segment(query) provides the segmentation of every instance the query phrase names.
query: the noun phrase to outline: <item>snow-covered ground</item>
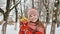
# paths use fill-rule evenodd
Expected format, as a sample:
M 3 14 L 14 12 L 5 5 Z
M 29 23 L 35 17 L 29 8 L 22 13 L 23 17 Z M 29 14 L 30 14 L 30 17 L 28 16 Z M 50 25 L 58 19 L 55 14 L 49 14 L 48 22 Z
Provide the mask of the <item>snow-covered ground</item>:
M 19 30 L 19 24 L 17 22 L 18 26 L 17 24 L 17 30 L 13 29 L 15 28 L 15 25 L 7 25 L 7 29 L 6 34 L 18 34 Z M 2 34 L 2 25 L 0 25 L 0 34 Z
M 7 25 L 7 29 L 6 34 L 18 34 L 19 30 L 19 23 L 17 23 L 17 30 L 14 30 L 15 25 Z M 50 34 L 51 29 L 50 31 L 51 27 L 51 25 L 48 25 L 47 28 L 46 32 L 48 32 L 45 34 Z M 56 29 L 55 34 L 60 34 L 60 26 L 58 29 L 56 26 Z M 2 25 L 0 25 L 0 34 L 2 34 L 1 28 L 2 30 Z
M 46 31 L 47 33 L 45 34 L 50 34 L 51 28 L 51 24 L 49 25 L 47 25 L 47 30 Z M 58 29 L 56 24 L 55 34 L 60 34 L 60 27 L 58 27 Z
M 17 30 L 14 30 L 15 25 L 7 25 L 7 29 L 6 34 L 18 34 L 19 30 L 19 23 L 17 23 Z M 5 12 L 6 8 L 6 0 L 0 0 L 0 8 L 2 8 Z M 47 33 L 45 34 L 50 34 L 51 29 L 51 25 L 52 24 L 48 25 L 46 31 Z M 56 26 L 55 34 L 60 34 L 60 26 L 58 29 Z M 2 34 L 1 28 L 2 30 L 2 25 L 0 25 L 0 34 Z M 2 18 L 1 16 L 0 21 Z

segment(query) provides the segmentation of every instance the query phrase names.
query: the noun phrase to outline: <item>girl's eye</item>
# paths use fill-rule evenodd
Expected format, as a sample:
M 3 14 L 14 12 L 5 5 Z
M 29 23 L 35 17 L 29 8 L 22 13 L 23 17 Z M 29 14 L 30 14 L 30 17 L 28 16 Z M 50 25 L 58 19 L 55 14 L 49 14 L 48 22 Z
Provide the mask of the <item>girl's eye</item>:
M 35 16 L 35 15 L 34 14 L 34 16 Z
M 30 17 L 32 17 L 31 15 Z
M 31 14 L 30 17 L 32 17 Z

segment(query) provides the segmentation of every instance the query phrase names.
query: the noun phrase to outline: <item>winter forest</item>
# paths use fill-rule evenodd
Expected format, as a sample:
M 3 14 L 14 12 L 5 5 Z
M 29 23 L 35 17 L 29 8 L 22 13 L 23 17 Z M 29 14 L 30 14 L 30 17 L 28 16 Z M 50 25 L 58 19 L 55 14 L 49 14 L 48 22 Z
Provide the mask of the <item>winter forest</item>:
M 60 34 L 60 0 L 0 0 L 0 34 L 18 34 L 19 30 L 19 25 L 20 19 L 24 16 L 28 17 L 27 16 L 27 14 L 26 14 L 29 8 L 31 7 L 37 9 L 39 12 L 39 19 L 44 25 L 44 29 L 45 27 L 46 33 L 44 34 Z

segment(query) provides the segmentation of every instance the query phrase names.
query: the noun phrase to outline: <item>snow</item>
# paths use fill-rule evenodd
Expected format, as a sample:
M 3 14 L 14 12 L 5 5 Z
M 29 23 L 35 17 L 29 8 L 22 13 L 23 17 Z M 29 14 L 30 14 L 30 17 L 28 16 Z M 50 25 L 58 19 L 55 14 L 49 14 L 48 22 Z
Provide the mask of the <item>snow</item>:
M 56 27 L 55 34 L 60 34 L 60 25 L 57 29 L 57 25 Z
M 7 29 L 6 34 L 18 34 L 19 30 L 19 23 L 17 23 L 17 30 L 14 30 L 15 25 L 7 25 Z M 49 25 L 47 25 L 46 33 L 47 32 L 46 34 L 50 34 L 51 28 L 51 24 Z M 58 28 L 57 29 L 57 25 L 56 27 L 55 34 L 60 34 L 60 27 Z M 2 30 L 2 25 L 0 25 L 0 34 L 2 34 L 1 28 Z
M 46 31 L 47 33 L 45 34 L 50 34 L 51 29 L 51 25 L 47 25 L 47 30 Z
M 0 8 L 2 8 L 5 12 L 6 10 L 6 1 L 8 0 L 0 0 Z
M 7 29 L 6 34 L 18 34 L 19 30 L 19 23 L 17 23 L 17 30 L 14 30 L 15 24 L 13 25 L 7 25 Z M 6 10 L 6 0 L 2 1 L 4 0 L 0 0 L 0 8 L 2 8 L 5 12 Z M 50 24 L 48 25 L 47 26 L 46 32 L 48 32 L 45 34 L 50 34 L 51 28 L 51 24 Z M 60 34 L 60 26 L 58 29 L 56 25 L 55 34 Z M 2 25 L 0 25 L 0 34 L 2 34 Z M 30 2 L 28 5 L 31 6 L 29 4 L 31 4 Z M 1 17 L 0 17 L 1 20 L 3 18 Z M 22 1 L 23 1 L 24 0 L 22 0 Z M 28 2 L 27 1 L 27 3 L 28 3 Z
M 2 34 L 1 29 L 2 29 L 2 25 L 0 25 L 0 34 Z
M 18 34 L 19 30 L 19 24 L 17 22 L 18 26 L 17 24 L 17 29 L 15 31 L 14 27 L 15 29 L 15 25 L 7 25 L 7 29 L 6 34 Z M 0 34 L 2 34 L 2 25 L 0 25 Z
M 51 28 L 51 24 L 50 24 L 48 25 L 47 26 L 47 30 L 46 31 L 47 33 L 45 34 L 50 34 Z M 55 34 L 60 34 L 60 27 L 58 27 L 58 29 L 56 24 Z

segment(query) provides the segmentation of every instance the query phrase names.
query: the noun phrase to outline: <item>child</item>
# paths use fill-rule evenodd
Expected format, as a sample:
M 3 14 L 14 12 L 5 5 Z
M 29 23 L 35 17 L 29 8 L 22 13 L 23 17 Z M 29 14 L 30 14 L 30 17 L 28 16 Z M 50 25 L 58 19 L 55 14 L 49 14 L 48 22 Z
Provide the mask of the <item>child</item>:
M 45 34 L 44 26 L 39 20 L 39 14 L 37 10 L 33 8 L 31 9 L 29 9 L 27 13 L 29 21 L 26 26 L 27 26 L 25 30 L 26 31 L 21 32 L 20 30 L 20 34 Z
M 29 29 L 26 33 L 29 34 L 45 34 L 44 26 L 39 20 L 39 13 L 36 9 L 32 8 L 33 9 L 28 10 L 27 14 L 28 16 L 28 18 L 30 22 L 28 23 Z

